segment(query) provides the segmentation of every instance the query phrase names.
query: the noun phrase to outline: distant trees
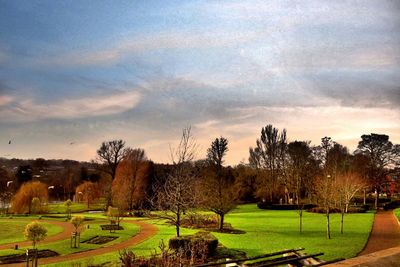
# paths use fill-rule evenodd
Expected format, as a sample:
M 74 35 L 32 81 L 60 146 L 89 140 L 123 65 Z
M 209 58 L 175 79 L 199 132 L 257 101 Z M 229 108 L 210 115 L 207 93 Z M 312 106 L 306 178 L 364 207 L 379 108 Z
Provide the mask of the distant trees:
M 110 175 L 112 182 L 115 178 L 116 172 L 119 164 L 125 156 L 126 149 L 125 151 L 125 141 L 121 140 L 113 140 L 111 141 L 103 142 L 100 147 L 97 151 L 97 154 L 104 167 L 104 171 Z M 110 206 L 112 202 L 111 187 L 107 196 L 107 206 Z
M 212 174 L 205 178 L 201 188 L 202 192 L 202 202 L 205 207 L 219 216 L 219 229 L 222 230 L 224 226 L 224 216 L 236 206 L 234 201 L 233 192 L 233 185 L 232 181 L 228 181 L 223 169 L 224 158 L 228 150 L 228 141 L 225 137 L 215 138 L 207 152 L 207 159 L 212 170 Z
M 47 185 L 42 183 L 38 181 L 28 182 L 23 184 L 18 191 L 12 200 L 12 211 L 15 213 L 27 213 L 31 214 L 32 210 L 32 201 L 34 198 L 38 198 L 41 204 L 48 202 L 48 190 Z
M 20 185 L 24 184 L 23 183 L 31 181 L 33 176 L 32 171 L 32 167 L 29 165 L 23 165 L 19 166 L 15 175 L 17 184 Z
M 90 207 L 90 203 L 92 203 L 100 197 L 101 193 L 99 189 L 99 187 L 97 183 L 89 182 L 91 181 L 87 181 L 76 187 L 75 194 L 75 196 L 78 201 L 82 201 L 86 202 L 88 210 Z
M 155 184 L 154 193 L 152 200 L 153 206 L 162 212 L 158 216 L 165 219 L 176 228 L 176 236 L 179 237 L 180 233 L 181 220 L 184 213 L 196 206 L 197 201 L 195 187 L 195 174 L 191 170 L 191 163 L 195 156 L 197 150 L 197 146 L 191 133 L 191 127 L 183 128 L 181 139 L 177 147 L 171 149 L 171 158 L 173 163 L 173 167 L 165 181 L 159 181 Z
M 29 223 L 25 228 L 24 234 L 25 238 L 31 241 L 32 241 L 33 250 L 34 249 L 35 249 L 38 242 L 44 239 L 47 235 L 47 229 L 42 225 L 35 221 Z
M 256 168 L 264 170 L 266 175 L 259 182 L 259 186 L 255 196 L 265 199 L 269 198 L 271 202 L 276 198 L 275 194 L 278 192 L 279 184 L 279 180 L 283 175 L 287 145 L 286 132 L 285 128 L 280 134 L 279 130 L 271 125 L 268 125 L 261 129 L 261 135 L 259 139 L 257 139 L 255 148 L 250 148 L 249 151 L 250 155 L 249 160 L 250 165 Z

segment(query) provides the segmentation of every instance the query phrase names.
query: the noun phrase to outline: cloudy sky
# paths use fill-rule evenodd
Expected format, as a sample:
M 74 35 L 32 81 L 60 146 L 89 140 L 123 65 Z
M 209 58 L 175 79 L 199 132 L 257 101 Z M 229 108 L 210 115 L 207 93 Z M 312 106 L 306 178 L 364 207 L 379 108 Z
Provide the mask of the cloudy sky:
M 117 1 L 26 1 L 0 0 L 0 157 L 94 159 L 102 140 L 125 139 L 128 146 L 144 148 L 150 158 L 158 162 L 169 162 L 169 147 L 177 142 L 183 127 L 190 125 L 200 147 L 198 158 L 204 157 L 206 149 L 212 140 L 221 135 L 228 138 L 230 150 L 226 162 L 233 165 L 248 159 L 248 146 L 254 146 L 261 128 L 268 124 L 287 129 L 289 140 L 309 140 L 318 145 L 321 137 L 328 136 L 354 150 L 362 133 L 387 133 L 395 144 L 400 142 L 400 1 L 371 0 L 355 1 L 283 1 Z

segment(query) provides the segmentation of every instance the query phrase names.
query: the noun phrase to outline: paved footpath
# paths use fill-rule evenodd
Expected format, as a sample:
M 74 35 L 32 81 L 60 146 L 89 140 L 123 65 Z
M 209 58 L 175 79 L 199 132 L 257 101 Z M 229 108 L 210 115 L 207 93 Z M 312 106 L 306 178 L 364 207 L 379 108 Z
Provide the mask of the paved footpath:
M 372 230 L 368 241 L 366 246 L 359 256 L 390 248 L 400 246 L 400 226 L 393 212 L 394 211 L 378 211 L 375 216 Z
M 364 249 L 357 257 L 329 265 L 326 266 L 335 267 L 352 267 L 359 266 L 368 267 L 383 266 L 387 267 L 394 266 L 400 266 L 400 226 L 397 219 L 392 211 L 380 211 L 376 213 L 371 233 L 367 243 Z
M 140 230 L 138 234 L 127 240 L 116 244 L 105 247 L 102 247 L 97 249 L 70 254 L 53 257 L 40 259 L 38 261 L 39 265 L 52 264 L 62 262 L 68 262 L 85 258 L 88 258 L 103 254 L 118 251 L 130 247 L 134 246 L 150 238 L 155 235 L 158 231 L 157 227 L 144 221 L 124 221 L 127 222 L 136 224 L 140 226 Z M 26 266 L 26 263 L 17 263 L 19 264 L 14 264 L 0 265 L 2 267 L 13 267 Z

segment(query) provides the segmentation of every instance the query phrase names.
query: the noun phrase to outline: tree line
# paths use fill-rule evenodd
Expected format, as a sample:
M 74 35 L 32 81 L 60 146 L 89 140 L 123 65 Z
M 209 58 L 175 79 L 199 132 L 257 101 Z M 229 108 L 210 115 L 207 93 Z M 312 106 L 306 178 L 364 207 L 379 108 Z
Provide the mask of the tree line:
M 312 146 L 310 141 L 288 141 L 286 129 L 279 130 L 270 124 L 262 128 L 254 147 L 249 148 L 249 163 L 235 166 L 226 166 L 224 161 L 229 149 L 229 140 L 223 136 L 216 137 L 210 144 L 204 159 L 196 159 L 198 148 L 190 127 L 183 129 L 180 141 L 170 149 L 171 164 L 158 164 L 149 160 L 143 148 L 129 148 L 123 140 L 104 141 L 97 150 L 98 160 L 88 163 L 69 161 L 47 161 L 43 159 L 28 161 L 21 161 L 15 171 L 2 167 L 0 173 L 1 198 L 3 202 L 13 199 L 13 210 L 20 213 L 32 211 L 32 198 L 38 198 L 40 202 L 45 202 L 50 198 L 62 200 L 73 199 L 86 202 L 88 207 L 99 198 L 105 197 L 105 207 L 114 206 L 122 213 L 140 210 L 156 209 L 161 211 L 160 216 L 170 221 L 175 227 L 178 236 L 182 217 L 195 208 L 209 209 L 219 217 L 219 229 L 224 228 L 224 217 L 239 203 L 261 201 L 267 203 L 298 205 L 300 232 L 303 207 L 308 203 L 314 203 L 323 208 L 326 215 L 329 239 L 329 215 L 332 210 L 339 209 L 344 216 L 355 193 L 373 193 L 375 197 L 375 207 L 377 207 L 379 193 L 386 189 L 388 176 L 398 177 L 399 171 L 400 145 L 391 143 L 387 134 L 363 134 L 356 150 L 352 153 L 344 146 L 327 137 L 322 137 L 320 145 Z M 2 159 L 3 165 L 10 166 L 18 160 L 14 159 L 9 161 Z

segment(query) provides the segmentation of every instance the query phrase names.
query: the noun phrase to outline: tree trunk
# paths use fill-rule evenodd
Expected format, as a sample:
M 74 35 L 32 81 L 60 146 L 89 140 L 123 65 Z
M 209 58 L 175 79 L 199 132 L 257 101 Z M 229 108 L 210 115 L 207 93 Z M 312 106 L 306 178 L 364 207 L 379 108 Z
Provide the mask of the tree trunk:
M 344 215 L 345 211 L 342 207 L 341 216 L 341 234 L 343 234 L 344 222 Z M 347 208 L 347 203 L 346 205 L 346 210 Z
M 224 214 L 220 214 L 220 219 L 219 230 L 223 230 L 224 222 Z
M 327 238 L 330 239 L 331 239 L 330 228 L 330 212 L 328 207 L 326 210 L 327 227 Z
M 366 189 L 364 189 L 363 192 L 363 204 L 366 205 Z
M 375 197 L 375 209 L 378 210 L 378 206 L 379 192 L 378 190 L 374 191 L 376 192 Z
M 301 234 L 302 232 L 302 222 L 303 210 L 302 207 L 299 211 L 299 228 Z
M 180 235 L 180 212 L 177 213 L 177 218 L 176 222 L 175 226 L 176 224 L 176 236 L 179 237 Z

